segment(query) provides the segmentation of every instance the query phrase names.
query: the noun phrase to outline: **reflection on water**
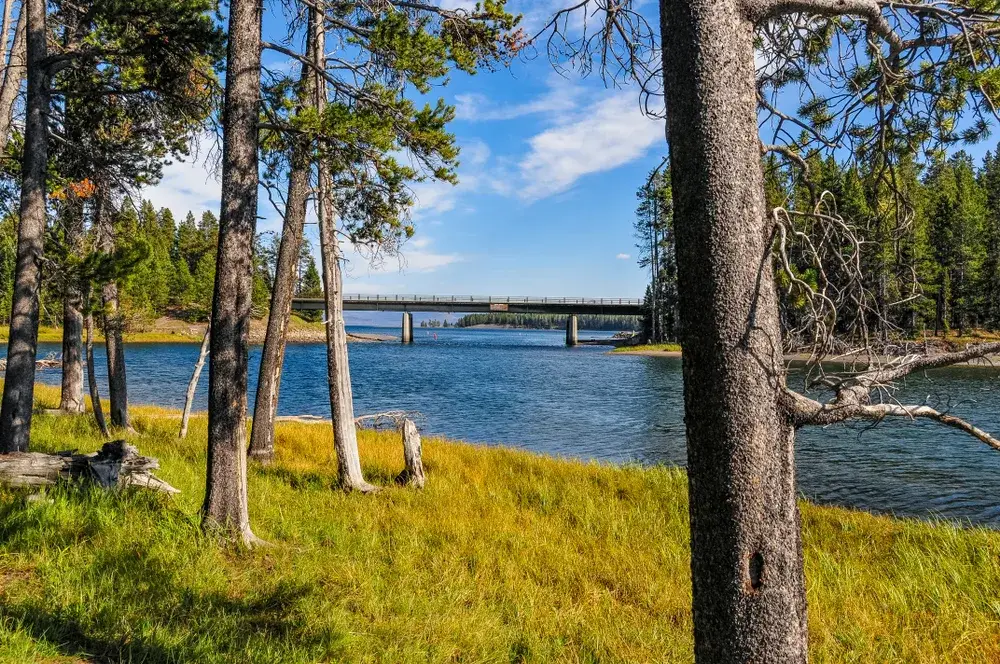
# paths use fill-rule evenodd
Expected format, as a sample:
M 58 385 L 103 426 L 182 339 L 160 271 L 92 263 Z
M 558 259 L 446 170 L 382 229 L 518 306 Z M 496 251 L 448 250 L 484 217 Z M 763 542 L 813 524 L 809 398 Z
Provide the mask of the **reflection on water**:
M 563 331 L 417 329 L 415 344 L 351 344 L 350 355 L 356 407 L 359 413 L 390 409 L 416 410 L 423 414 L 422 427 L 429 433 L 489 444 L 509 444 L 548 454 L 621 462 L 684 464 L 685 455 L 680 359 L 609 355 L 604 347 L 565 348 Z M 798 437 L 798 470 L 800 490 L 813 500 L 905 515 L 935 515 L 1000 526 L 1000 454 L 964 435 L 933 423 L 892 421 L 873 428 L 860 425 L 804 430 Z M 931 377 L 911 377 L 899 397 L 908 402 L 948 404 L 955 414 L 968 416 L 985 429 L 1000 432 L 1000 371 L 976 366 L 935 371 Z M 195 344 L 129 345 L 127 352 L 128 379 L 132 402 L 180 407 L 198 348 Z M 304 343 L 288 347 L 279 408 L 281 414 L 329 415 L 324 346 Z M 251 400 L 260 349 L 251 352 Z M 40 371 L 42 381 L 59 384 L 58 371 Z M 203 380 L 198 392 L 199 408 L 205 408 L 207 380 Z M 102 390 L 106 395 L 103 355 L 98 362 Z M 42 344 L 40 355 L 60 350 L 55 344 Z

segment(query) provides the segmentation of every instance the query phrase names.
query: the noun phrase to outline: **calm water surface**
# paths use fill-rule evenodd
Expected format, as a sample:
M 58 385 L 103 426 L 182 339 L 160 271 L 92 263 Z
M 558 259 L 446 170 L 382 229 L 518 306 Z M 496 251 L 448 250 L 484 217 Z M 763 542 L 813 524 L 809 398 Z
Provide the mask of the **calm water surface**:
M 416 329 L 414 345 L 352 343 L 350 357 L 357 413 L 394 409 L 419 410 L 424 432 L 481 443 L 511 445 L 547 454 L 616 462 L 685 464 L 680 359 L 611 355 L 602 347 L 565 348 L 563 331 Z M 1000 454 L 971 438 L 930 423 L 888 422 L 875 427 L 840 426 L 802 431 L 798 437 L 797 462 L 800 491 L 815 501 L 912 516 L 938 516 L 1000 527 Z M 976 367 L 944 369 L 909 381 L 900 394 L 903 400 L 949 404 L 954 414 L 971 416 L 980 427 L 1000 433 L 1000 370 Z M 131 401 L 180 407 L 198 350 L 197 344 L 132 344 L 126 351 Z M 307 414 L 330 417 L 323 345 L 299 344 L 288 347 L 279 405 L 280 414 Z M 254 393 L 259 347 L 251 352 L 251 401 Z M 40 371 L 41 381 L 59 384 L 59 370 Z M 207 374 L 198 389 L 199 408 L 206 408 Z M 103 394 L 107 394 L 104 356 L 97 363 Z M 61 350 L 54 344 L 41 344 L 40 356 Z M 367 332 L 392 332 L 384 329 L 355 328 Z M 599 336 L 603 333 L 583 333 L 582 338 Z

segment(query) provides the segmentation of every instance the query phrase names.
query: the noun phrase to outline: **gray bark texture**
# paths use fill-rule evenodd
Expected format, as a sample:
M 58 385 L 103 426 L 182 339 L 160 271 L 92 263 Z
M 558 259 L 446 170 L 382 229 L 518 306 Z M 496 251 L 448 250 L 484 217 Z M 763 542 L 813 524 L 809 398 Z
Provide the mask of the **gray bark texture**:
M 27 54 L 28 78 L 25 134 L 17 250 L 8 346 L 8 362 L 0 411 L 0 452 L 26 451 L 29 445 L 39 318 L 39 298 L 46 212 L 46 175 L 48 156 L 48 136 L 46 118 L 50 100 L 49 77 L 42 65 L 46 57 L 46 6 L 44 0 L 26 0 L 22 12 L 27 14 Z
M 320 244 L 326 315 L 325 323 L 328 367 L 328 377 L 335 450 L 338 466 L 338 475 L 342 488 L 347 491 L 374 492 L 376 488 L 364 480 L 358 447 L 348 355 L 347 338 L 343 312 L 342 257 L 336 234 L 336 212 L 333 199 L 332 181 L 328 165 L 323 159 L 318 162 L 318 209 Z M 324 66 L 325 36 L 322 26 L 318 26 L 315 49 L 317 68 Z M 321 114 L 326 102 L 327 83 L 317 75 L 316 96 L 317 109 Z
M 110 418 L 112 425 L 127 429 L 131 428 L 128 411 L 127 381 L 123 337 L 123 316 L 120 310 L 117 283 L 109 280 L 102 288 L 103 320 L 108 371 Z M 115 241 L 110 202 L 105 191 L 102 187 L 98 194 L 97 217 L 100 250 L 109 253 L 115 249 Z
M 181 425 L 179 433 L 179 438 L 184 439 L 187 434 L 190 416 L 197 387 L 209 350 L 210 340 L 210 325 L 206 330 L 200 350 L 198 359 L 195 365 L 187 390 L 184 408 L 182 412 Z
M 93 314 L 89 310 L 85 319 L 86 337 L 86 354 L 88 385 L 92 408 L 96 422 L 104 438 L 111 438 L 104 415 L 95 372 L 95 365 L 93 349 Z
M 13 14 L 13 10 L 14 0 L 5 0 L 3 13 L 2 24 L 0 24 L 0 35 L 2 35 L 2 41 L 0 41 L 2 45 L 2 52 L 4 56 L 7 56 L 9 46 L 11 42 L 10 37 L 10 27 Z M 5 60 L 3 68 L 6 70 L 7 60 Z
M 27 452 L 13 453 L 0 456 L 0 484 L 16 487 L 37 487 L 52 486 L 61 482 L 90 481 L 103 488 L 138 486 L 176 495 L 178 490 L 154 476 L 152 472 L 160 467 L 157 459 L 140 455 L 136 448 L 122 441 L 105 443 L 100 452 L 89 454 L 75 454 L 71 452 L 48 454 Z
M 405 470 L 396 478 L 399 482 L 422 489 L 425 485 L 425 478 L 422 460 L 422 451 L 421 438 L 415 423 L 409 419 L 404 419 L 401 429 L 404 454 Z
M 258 184 L 258 114 L 260 90 L 261 4 L 255 0 L 233 0 L 230 4 L 227 66 L 223 124 L 222 194 L 216 279 L 213 301 L 209 367 L 209 409 L 207 483 L 203 511 L 204 527 L 248 545 L 257 541 L 250 528 L 247 499 L 247 428 L 248 350 L 251 304 L 252 247 L 256 224 Z
M 77 284 L 67 284 L 63 297 L 63 326 L 61 392 L 60 409 L 68 413 L 79 414 L 85 411 L 83 384 L 84 380 L 83 359 L 83 331 L 84 323 L 82 311 L 83 297 Z M 82 205 L 70 211 L 66 229 L 66 241 L 69 246 L 76 248 L 82 236 Z
M 249 450 L 250 458 L 267 463 L 274 459 L 274 428 L 287 336 L 310 190 L 311 152 L 309 139 L 300 135 L 294 144 L 288 181 L 284 221 L 279 248 L 266 334 L 261 356 Z M 303 64 L 299 92 L 299 110 L 315 105 L 315 76 L 307 65 Z M 319 23 L 318 12 L 310 7 L 306 57 L 311 62 L 315 57 L 315 46 Z
M 23 4 L 16 25 L 15 34 L 5 68 L 2 86 L 0 86 L 0 153 L 5 152 L 13 120 L 13 112 L 16 99 L 27 70 L 26 37 L 26 13 Z
M 661 21 L 671 167 L 675 213 L 680 297 L 690 505 L 693 614 L 697 663 L 786 663 L 807 661 L 806 610 L 799 514 L 796 502 L 792 422 L 780 403 L 784 382 L 778 310 L 771 258 L 771 227 L 765 211 L 758 130 L 754 61 L 754 28 L 738 0 L 661 0 Z

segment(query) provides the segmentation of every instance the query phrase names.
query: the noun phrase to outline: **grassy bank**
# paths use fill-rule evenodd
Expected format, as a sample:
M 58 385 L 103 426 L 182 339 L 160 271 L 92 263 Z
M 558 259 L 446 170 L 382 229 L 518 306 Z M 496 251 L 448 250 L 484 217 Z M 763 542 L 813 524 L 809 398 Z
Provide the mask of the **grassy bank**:
M 367 477 L 387 488 L 375 496 L 345 495 L 337 490 L 328 426 L 284 423 L 277 430 L 278 462 L 272 467 L 250 469 L 251 515 L 256 532 L 274 545 L 251 553 L 222 547 L 199 533 L 197 514 L 204 483 L 206 420 L 197 417 L 187 441 L 176 440 L 177 419 L 161 409 L 135 408 L 138 447 L 161 459 L 163 478 L 184 492 L 172 499 L 137 492 L 120 495 L 64 489 L 49 492 L 47 501 L 27 501 L 24 493 L 0 489 L 0 662 L 262 662 L 690 662 L 691 639 L 685 475 L 666 468 L 613 467 L 544 458 L 522 452 L 427 440 L 424 449 L 429 485 L 424 492 L 392 486 L 391 479 L 402 467 L 402 449 L 395 435 L 361 432 L 361 451 Z M 1000 662 L 1000 533 L 899 520 L 803 504 L 813 662 Z M 32 444 L 39 450 L 92 449 L 101 444 L 88 419 L 38 415 Z M 42 405 L 54 405 L 56 390 L 40 387 Z
M 673 354 L 682 352 L 680 344 L 674 343 L 660 343 L 658 344 L 645 344 L 630 346 L 622 346 L 614 349 L 612 353 L 629 354 L 669 353 Z

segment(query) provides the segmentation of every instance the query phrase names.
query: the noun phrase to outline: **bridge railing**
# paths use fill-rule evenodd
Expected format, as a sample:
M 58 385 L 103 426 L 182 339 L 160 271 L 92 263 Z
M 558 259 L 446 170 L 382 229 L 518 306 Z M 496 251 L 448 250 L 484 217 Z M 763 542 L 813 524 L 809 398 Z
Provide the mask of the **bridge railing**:
M 458 296 L 379 294 L 372 295 L 352 294 L 345 294 L 342 299 L 346 302 L 372 302 L 432 304 L 436 303 L 449 304 L 549 304 L 614 306 L 641 306 L 643 302 L 642 298 L 637 299 L 623 298 L 581 298 L 559 297 L 521 296 Z

